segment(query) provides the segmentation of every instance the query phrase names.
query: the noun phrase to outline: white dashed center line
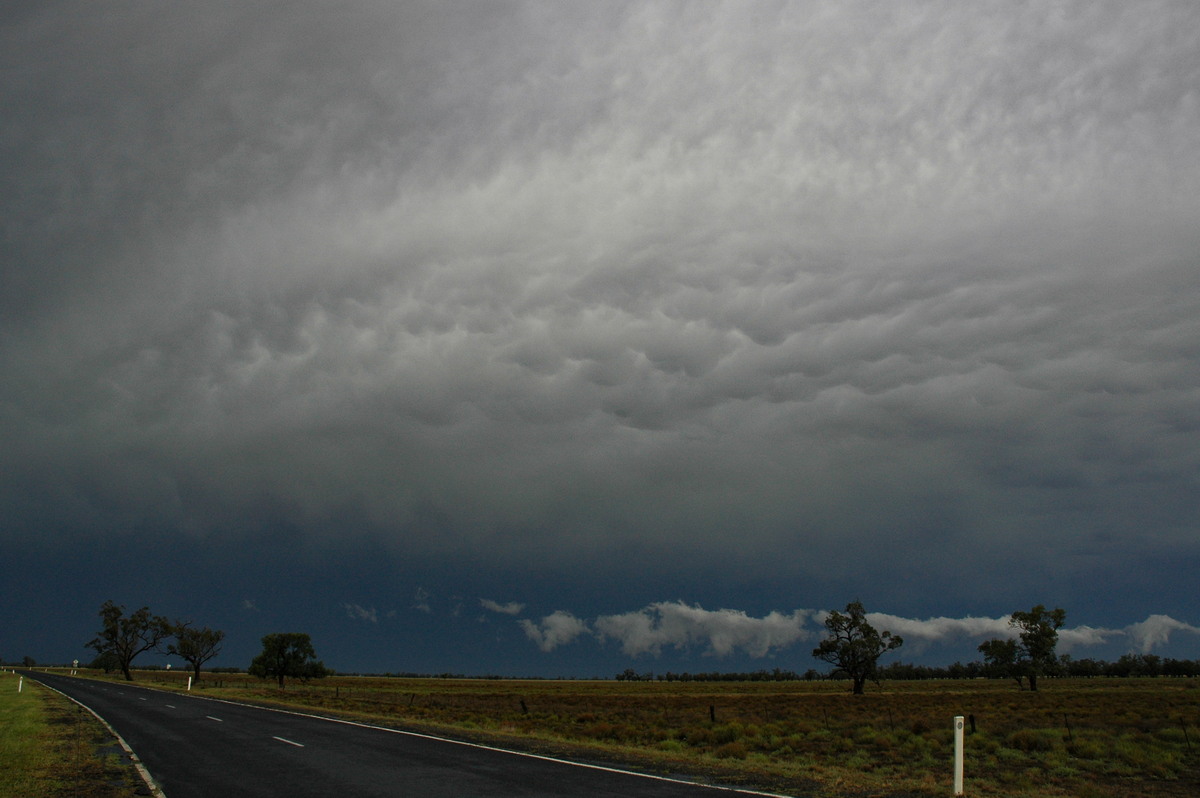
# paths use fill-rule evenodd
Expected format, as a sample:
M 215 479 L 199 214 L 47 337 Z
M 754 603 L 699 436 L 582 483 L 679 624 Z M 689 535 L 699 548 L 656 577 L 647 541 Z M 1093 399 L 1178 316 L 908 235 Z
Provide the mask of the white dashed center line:
M 212 716 L 206 716 L 207 718 L 216 722 L 223 722 L 223 720 L 219 718 Z
M 304 745 L 300 743 L 296 742 L 277 736 L 273 736 L 273 740 L 274 739 L 287 744 L 298 747 L 304 747 Z

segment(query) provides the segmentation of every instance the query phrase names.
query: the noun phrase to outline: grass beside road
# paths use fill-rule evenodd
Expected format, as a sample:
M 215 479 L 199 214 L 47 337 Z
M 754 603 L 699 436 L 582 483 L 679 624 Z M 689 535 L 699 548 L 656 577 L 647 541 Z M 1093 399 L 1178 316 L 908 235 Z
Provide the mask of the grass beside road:
M 62 795 L 77 798 L 128 798 L 148 794 L 130 763 L 111 750 L 116 741 L 92 715 L 60 695 L 27 678 L 18 693 L 20 677 L 9 672 L 0 673 L 0 795 L 24 798 L 57 798 Z

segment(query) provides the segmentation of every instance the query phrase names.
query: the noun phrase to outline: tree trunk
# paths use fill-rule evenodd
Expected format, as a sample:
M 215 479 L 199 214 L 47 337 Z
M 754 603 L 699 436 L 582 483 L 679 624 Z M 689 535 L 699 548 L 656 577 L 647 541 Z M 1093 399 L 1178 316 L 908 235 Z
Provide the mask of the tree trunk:
M 866 677 L 864 676 L 855 676 L 853 679 L 853 694 L 858 695 L 864 694 L 864 688 Z
M 130 682 L 134 681 L 131 672 L 129 664 L 125 663 L 121 663 L 121 669 L 125 680 Z
M 1035 692 L 1037 691 L 1037 674 L 1031 671 L 1028 675 L 1029 687 L 1030 691 Z

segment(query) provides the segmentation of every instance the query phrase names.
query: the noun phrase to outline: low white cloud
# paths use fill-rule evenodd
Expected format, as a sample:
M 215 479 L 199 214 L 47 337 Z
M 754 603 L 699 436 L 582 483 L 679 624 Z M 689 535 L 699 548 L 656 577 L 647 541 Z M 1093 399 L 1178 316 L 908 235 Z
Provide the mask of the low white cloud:
M 480 604 L 486 609 L 496 613 L 510 615 L 517 615 L 524 609 L 525 604 L 517 602 L 510 602 L 502 604 L 496 601 L 489 599 L 481 599 Z
M 260 611 L 258 607 L 254 601 L 250 599 L 244 599 L 242 603 L 242 608 L 248 611 L 256 612 Z
M 1177 620 L 1165 615 L 1151 615 L 1145 620 L 1126 627 L 1123 631 L 1129 638 L 1132 644 L 1142 653 L 1149 653 L 1155 646 L 1167 645 L 1172 632 L 1182 632 L 1200 635 L 1200 628 Z
M 540 624 L 526 619 L 520 622 L 528 637 L 547 653 L 591 630 L 599 640 L 617 640 L 624 654 L 635 657 L 647 654 L 658 656 L 666 649 L 686 650 L 700 647 L 705 655 L 722 657 L 739 652 L 758 658 L 801 642 L 822 639 L 828 610 L 797 609 L 789 612 L 773 611 L 760 618 L 735 609 L 707 610 L 700 606 L 678 601 L 653 603 L 641 609 L 619 614 L 599 616 L 589 623 L 564 610 L 543 618 Z M 1018 636 L 1018 630 L 1009 625 L 1009 616 L 989 617 L 938 617 L 919 619 L 875 612 L 867 614 L 867 621 L 879 631 L 889 631 L 904 638 L 906 651 L 922 652 L 935 646 Z M 1146 653 L 1169 642 L 1172 633 L 1200 634 L 1200 628 L 1164 615 L 1151 615 L 1144 621 L 1119 629 L 1083 625 L 1059 629 L 1059 650 L 1065 652 L 1127 640 L 1130 649 Z
M 811 612 L 799 609 L 788 615 L 774 611 L 761 618 L 752 617 L 743 611 L 728 609 L 711 611 L 681 602 L 658 602 L 639 610 L 618 615 L 600 616 L 593 625 L 600 636 L 618 640 L 624 653 L 634 656 L 647 653 L 659 655 L 664 647 L 683 649 L 699 646 L 705 647 L 705 653 L 722 656 L 741 650 L 754 657 L 761 657 L 776 649 L 783 648 L 812 635 L 803 628 Z
M 902 636 L 908 644 L 915 642 L 928 644 L 943 643 L 957 639 L 972 639 L 1009 638 L 1018 636 L 1018 631 L 1009 625 L 1009 615 L 994 618 L 982 617 L 912 619 L 881 613 L 867 613 L 867 620 L 879 630 L 887 630 Z M 1130 647 L 1144 653 L 1150 652 L 1153 648 L 1167 644 L 1173 632 L 1200 634 L 1199 628 L 1165 615 L 1151 615 L 1144 621 L 1119 629 L 1083 625 L 1059 629 L 1059 648 L 1065 652 L 1091 646 L 1097 646 L 1126 639 Z
M 1076 627 L 1064 628 L 1059 630 L 1059 647 L 1065 652 L 1077 648 L 1104 644 L 1113 638 L 1122 635 L 1121 631 L 1083 625 Z
M 377 610 L 373 607 L 369 608 L 365 608 L 358 604 L 344 603 L 343 606 L 349 618 L 366 621 L 372 623 L 378 623 Z
M 879 631 L 889 631 L 902 637 L 906 645 L 919 644 L 940 643 L 956 639 L 986 639 L 994 637 L 1009 637 L 1015 635 L 1008 623 L 1008 616 L 994 618 L 969 616 L 962 618 L 936 617 L 927 619 L 911 619 L 883 613 L 867 613 L 867 621 Z
M 550 652 L 562 645 L 569 644 L 588 631 L 587 623 L 566 611 L 560 610 L 542 618 L 540 624 L 527 619 L 521 620 L 520 624 L 529 639 L 533 640 L 543 652 Z
M 431 594 L 422 587 L 418 587 L 414 593 L 413 608 L 425 613 L 431 613 L 432 609 L 429 601 Z

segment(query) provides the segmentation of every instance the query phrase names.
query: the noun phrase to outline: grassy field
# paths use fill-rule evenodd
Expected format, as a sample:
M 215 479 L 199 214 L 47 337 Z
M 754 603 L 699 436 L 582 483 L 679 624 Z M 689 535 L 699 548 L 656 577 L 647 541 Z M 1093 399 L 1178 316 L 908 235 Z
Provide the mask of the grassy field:
M 844 682 L 656 682 L 474 680 L 337 677 L 280 689 L 244 675 L 208 675 L 193 691 L 200 695 L 288 705 L 322 713 L 348 714 L 393 726 L 442 732 L 594 760 L 619 761 L 654 770 L 688 774 L 798 795 L 924 796 L 950 794 L 954 715 L 974 715 L 976 730 L 965 738 L 968 795 L 1078 797 L 1196 796 L 1200 788 L 1200 679 L 1047 680 L 1039 693 L 1020 692 L 1012 681 L 887 682 L 863 696 L 851 696 Z M 140 684 L 176 690 L 185 688 L 187 674 L 156 671 L 137 674 Z
M 7 672 L 0 674 L 0 795 L 24 798 L 57 798 L 62 795 L 77 798 L 127 798 L 143 794 L 139 789 L 143 786 L 132 767 L 113 750 L 113 739 L 94 717 L 63 697 L 28 679 L 18 693 L 18 677 Z

